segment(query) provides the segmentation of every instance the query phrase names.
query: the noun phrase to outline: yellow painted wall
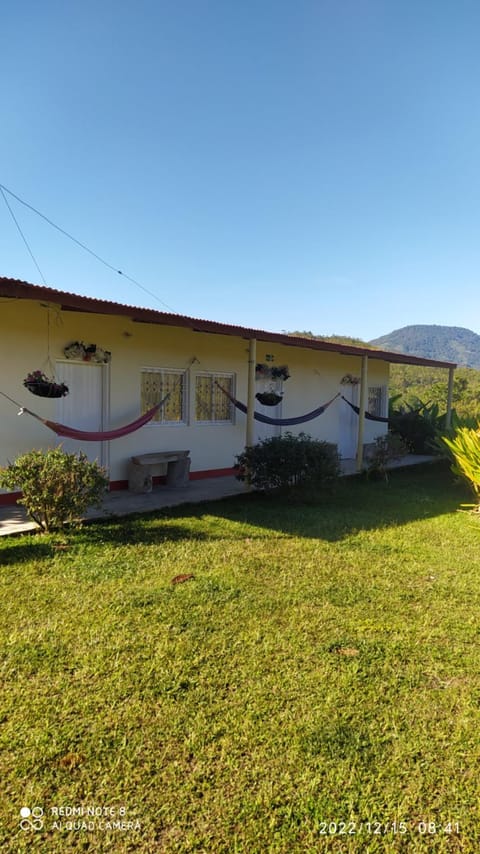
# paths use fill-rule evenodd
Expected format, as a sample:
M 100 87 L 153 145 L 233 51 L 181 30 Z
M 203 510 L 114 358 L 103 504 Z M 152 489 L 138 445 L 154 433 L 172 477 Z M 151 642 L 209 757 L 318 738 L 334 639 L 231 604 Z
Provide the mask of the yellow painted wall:
M 56 401 L 33 396 L 22 384 L 27 373 L 37 369 L 50 373 L 47 363 L 49 337 L 51 363 L 63 358 L 63 348 L 74 340 L 93 343 L 113 353 L 108 372 L 110 428 L 119 427 L 135 419 L 140 413 L 140 372 L 143 367 L 186 369 L 194 356 L 198 361 L 190 369 L 190 423 L 184 426 L 148 425 L 134 433 L 110 443 L 110 477 L 113 481 L 126 479 L 128 459 L 134 454 L 173 449 L 190 449 L 192 472 L 230 468 L 245 445 L 246 416 L 237 411 L 233 425 L 201 425 L 194 422 L 194 379 L 196 371 L 233 372 L 236 377 L 236 396 L 243 401 L 247 401 L 247 375 L 248 341 L 241 338 L 196 332 L 179 328 L 137 323 L 125 318 L 66 311 L 55 305 L 48 308 L 36 301 L 0 299 L 0 390 L 45 418 L 56 420 Z M 275 365 L 288 364 L 292 378 L 284 383 L 284 397 L 282 417 L 295 416 L 315 408 L 340 391 L 340 379 L 347 373 L 360 375 L 360 358 L 257 342 L 257 362 L 264 362 L 266 353 L 275 355 Z M 16 407 L 0 396 L 0 466 L 4 466 L 28 449 L 53 447 L 62 441 L 38 421 L 26 414 L 18 416 Z M 342 408 L 347 405 L 338 399 L 319 419 L 291 428 L 292 432 L 306 432 L 317 438 L 335 442 Z M 369 361 L 369 385 L 387 384 L 388 379 L 388 363 Z M 367 422 L 365 426 L 365 443 L 386 431 L 385 425 Z

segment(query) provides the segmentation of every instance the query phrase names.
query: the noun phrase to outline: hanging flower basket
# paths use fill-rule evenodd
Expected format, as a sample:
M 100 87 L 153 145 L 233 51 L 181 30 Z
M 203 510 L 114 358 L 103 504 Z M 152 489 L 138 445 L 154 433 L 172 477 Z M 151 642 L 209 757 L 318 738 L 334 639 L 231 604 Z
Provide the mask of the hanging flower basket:
M 289 369 L 287 365 L 283 365 L 279 366 L 271 366 L 271 375 L 272 379 L 281 379 L 285 381 L 290 377 Z
M 270 366 L 264 363 L 256 363 L 255 373 L 256 379 L 271 379 L 271 370 Z
M 274 392 L 265 392 L 261 393 L 257 393 L 255 396 L 258 401 L 263 405 L 268 406 L 275 406 L 279 404 L 282 400 L 282 396 L 277 394 Z
M 48 378 L 42 371 L 35 371 L 27 375 L 23 384 L 31 393 L 37 396 L 49 398 L 61 398 L 69 393 L 68 387 L 63 383 L 58 383 L 53 380 Z
M 257 363 L 255 371 L 256 379 L 278 379 L 287 380 L 290 376 L 289 370 L 287 365 L 275 366 L 271 366 L 264 363 Z

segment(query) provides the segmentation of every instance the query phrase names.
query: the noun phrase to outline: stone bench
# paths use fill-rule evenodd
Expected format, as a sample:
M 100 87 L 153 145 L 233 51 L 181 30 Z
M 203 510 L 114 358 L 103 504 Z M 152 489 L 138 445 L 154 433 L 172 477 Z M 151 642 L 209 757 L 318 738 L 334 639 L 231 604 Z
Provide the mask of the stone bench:
M 129 490 L 135 493 L 148 493 L 152 491 L 153 477 L 153 469 L 159 466 L 167 466 L 166 482 L 169 487 L 185 487 L 189 482 L 190 463 L 189 450 L 181 450 L 179 451 L 170 451 L 146 454 L 132 457 L 129 466 L 128 476 L 129 484 Z

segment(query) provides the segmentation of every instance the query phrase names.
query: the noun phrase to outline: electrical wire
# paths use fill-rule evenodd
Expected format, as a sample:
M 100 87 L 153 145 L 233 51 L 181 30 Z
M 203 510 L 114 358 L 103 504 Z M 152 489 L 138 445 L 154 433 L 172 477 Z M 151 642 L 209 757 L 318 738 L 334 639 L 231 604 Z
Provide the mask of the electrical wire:
M 30 255 L 34 263 L 45 286 L 48 286 L 42 272 L 36 259 L 19 224 L 7 199 L 5 195 L 4 189 L 2 185 L 0 185 L 0 191 L 7 207 L 21 236 Z
M 46 285 L 45 280 L 31 251 L 4 194 L 6 192 L 20 203 L 43 219 L 50 225 L 72 241 L 95 258 L 105 266 L 132 283 L 148 294 L 171 311 L 175 310 L 156 295 L 156 294 L 149 290 L 132 277 L 112 265 L 91 249 L 68 232 L 59 226 L 42 213 L 14 193 L 1 183 L 0 190 L 11 214 L 21 234 L 33 260 L 38 269 L 44 283 Z

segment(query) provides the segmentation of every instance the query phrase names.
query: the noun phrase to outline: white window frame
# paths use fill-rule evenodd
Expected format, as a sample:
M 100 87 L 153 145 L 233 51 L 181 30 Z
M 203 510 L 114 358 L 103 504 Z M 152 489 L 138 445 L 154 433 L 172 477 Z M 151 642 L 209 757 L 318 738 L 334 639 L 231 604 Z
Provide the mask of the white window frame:
M 171 427 L 175 427 L 188 426 L 189 420 L 189 408 L 188 387 L 189 377 L 188 373 L 184 370 L 176 368 L 163 367 L 143 366 L 140 370 L 140 389 L 141 409 L 142 407 L 142 375 L 145 373 L 151 373 L 163 375 L 167 374 L 183 378 L 182 413 L 182 418 L 178 421 L 172 421 L 164 420 L 162 416 L 162 411 L 159 412 L 160 418 L 155 417 L 148 422 L 146 426 L 150 428 Z
M 194 399 L 193 409 L 194 413 L 194 420 L 197 425 L 226 426 L 231 426 L 235 424 L 235 406 L 231 402 L 231 415 L 229 419 L 197 419 L 196 415 L 197 403 L 196 394 L 197 396 L 197 378 L 202 377 L 211 378 L 213 383 L 217 380 L 221 383 L 222 378 L 228 378 L 231 382 L 231 389 L 230 393 L 235 397 L 235 373 L 231 372 L 222 372 L 200 371 L 195 373 L 195 386 L 193 391 Z

